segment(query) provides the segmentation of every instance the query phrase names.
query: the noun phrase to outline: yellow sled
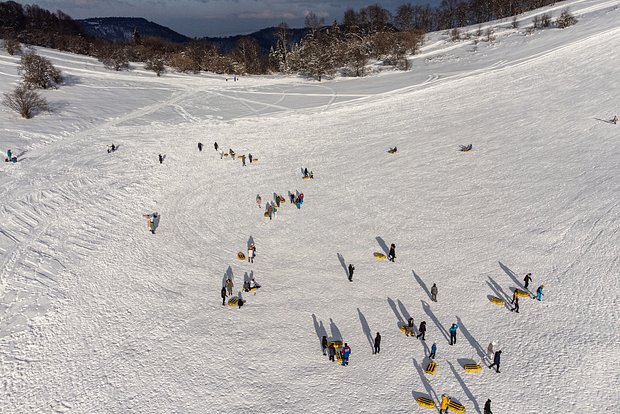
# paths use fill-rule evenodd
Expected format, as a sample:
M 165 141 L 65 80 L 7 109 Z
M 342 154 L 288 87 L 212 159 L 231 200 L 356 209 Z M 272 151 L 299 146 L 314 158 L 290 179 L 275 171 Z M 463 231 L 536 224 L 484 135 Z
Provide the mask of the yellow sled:
M 376 259 L 381 260 L 386 259 L 386 255 L 382 253 L 378 252 L 374 252 L 373 255 Z
M 305 180 L 309 180 L 312 178 L 308 176 L 306 176 L 302 178 Z
M 427 366 L 425 370 L 426 373 L 430 375 L 434 375 L 437 367 L 436 362 L 432 361 L 427 365 Z
M 333 345 L 335 349 L 339 349 L 343 346 L 343 342 L 341 341 L 329 341 L 328 344 L 328 346 Z
M 498 305 L 499 306 L 503 306 L 505 302 L 504 301 L 503 299 L 495 297 L 491 297 L 489 300 L 494 304 Z
M 448 405 L 448 409 L 456 413 L 463 413 L 465 412 L 465 408 L 462 404 L 452 401 L 450 401 Z
M 529 295 L 529 292 L 518 289 L 515 290 L 517 296 L 526 297 L 530 296 Z
M 238 252 L 237 255 L 237 259 L 241 261 L 245 261 L 246 257 L 244 253 L 242 252 Z
M 239 306 L 238 305 L 238 297 L 234 297 L 228 300 L 228 306 L 233 307 Z
M 401 331 L 407 335 L 415 335 L 415 331 L 413 327 L 411 327 L 411 328 L 405 325 L 400 325 L 399 328 Z
M 480 372 L 481 370 L 481 366 L 478 364 L 465 364 L 463 367 L 466 372 Z
M 416 397 L 416 402 L 421 406 L 425 408 L 435 408 L 435 402 L 431 399 L 424 397 L 418 397 L 417 399 Z
M 267 212 L 265 212 L 264 215 L 264 217 L 267 217 L 265 218 L 269 217 L 269 213 Z

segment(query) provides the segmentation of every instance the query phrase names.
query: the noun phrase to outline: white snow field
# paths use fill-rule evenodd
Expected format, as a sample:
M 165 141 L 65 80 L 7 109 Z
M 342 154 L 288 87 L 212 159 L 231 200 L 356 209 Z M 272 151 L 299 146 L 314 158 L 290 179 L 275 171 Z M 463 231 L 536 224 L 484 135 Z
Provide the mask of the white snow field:
M 409 72 L 384 72 L 361 79 L 338 79 L 319 82 L 293 77 L 241 77 L 237 83 L 220 76 L 167 74 L 160 78 L 135 66 L 130 72 L 108 72 L 94 59 L 40 48 L 67 76 L 67 85 L 44 93 L 54 109 L 27 121 L 5 108 L 0 109 L 1 150 L 11 149 L 20 162 L 0 164 L 0 413 L 384 413 L 437 412 L 417 405 L 415 397 L 447 394 L 478 414 L 490 397 L 494 413 L 587 413 L 620 411 L 619 249 L 620 241 L 620 126 L 606 122 L 620 112 L 620 1 L 574 0 L 520 16 L 520 29 L 510 29 L 510 19 L 495 23 L 495 43 L 449 42 L 445 33 L 432 33 Z M 488 301 L 491 295 L 509 299 L 527 271 L 533 274 L 532 292 L 544 282 L 543 302 L 522 297 L 519 315 Z M 251 271 L 262 286 L 256 295 L 245 293 L 243 309 L 222 306 L 220 292 L 225 275 L 233 275 L 236 294 Z M 567 6 L 579 20 L 576 26 L 525 33 L 533 15 L 550 11 L 554 19 Z M 265 202 L 295 189 L 306 194 L 301 210 L 287 202 L 271 222 L 255 204 L 257 193 Z M 329 362 L 320 349 L 322 333 L 351 344 L 350 366 Z M 461 364 L 481 361 L 492 339 L 503 349 L 501 371 L 465 372 Z M 0 93 L 12 89 L 17 81 L 17 57 L 0 52 Z M 426 342 L 405 336 L 398 328 L 410 315 L 428 325 Z M 259 162 L 242 168 L 240 160 L 221 159 L 212 142 L 242 154 L 252 153 Z M 250 236 L 258 246 L 255 264 L 236 260 L 236 252 L 246 250 Z M 373 259 L 384 244 L 396 243 L 396 263 Z M 436 375 L 423 373 L 432 342 L 438 344 Z M 149 234 L 143 213 L 162 213 L 156 234 Z M 449 347 L 446 331 L 455 322 L 460 325 L 457 344 Z M 381 353 L 373 356 L 371 342 L 377 331 L 383 335 Z M 350 283 L 340 258 L 357 269 Z M 436 282 L 440 301 L 432 303 L 427 291 Z M 314 171 L 315 180 L 301 180 L 301 167 Z M 457 146 L 471 143 L 473 151 L 459 152 Z M 111 142 L 120 146 L 112 155 L 105 151 Z M 397 145 L 395 156 L 385 152 Z

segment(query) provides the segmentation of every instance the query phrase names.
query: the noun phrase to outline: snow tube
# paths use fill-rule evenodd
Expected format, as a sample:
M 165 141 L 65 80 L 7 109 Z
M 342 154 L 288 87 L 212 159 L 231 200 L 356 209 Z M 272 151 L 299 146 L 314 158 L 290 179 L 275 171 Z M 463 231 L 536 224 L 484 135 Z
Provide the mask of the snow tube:
M 269 213 L 267 212 L 265 212 L 264 215 L 264 217 L 269 217 Z
M 526 297 L 530 296 L 529 295 L 529 292 L 521 290 L 522 289 L 516 289 L 515 291 L 517 296 Z
M 416 402 L 421 406 L 425 408 L 435 408 L 435 403 L 432 399 L 424 397 L 418 397 L 417 399 L 416 397 Z
M 238 252 L 237 255 L 237 259 L 243 261 L 247 258 L 246 257 L 244 253 L 242 252 Z
M 481 366 L 478 364 L 465 364 L 463 367 L 465 371 L 470 372 L 480 372 L 481 370 Z
M 450 401 L 448 405 L 448 409 L 451 411 L 458 413 L 464 413 L 465 411 L 465 407 L 461 404 L 457 402 L 451 401 Z
M 386 259 L 386 255 L 382 253 L 378 252 L 374 252 L 373 255 L 376 259 L 381 260 Z
M 312 178 L 308 176 L 306 176 L 302 178 L 305 180 L 309 180 Z
M 432 361 L 427 365 L 427 366 L 425 370 L 426 373 L 430 375 L 434 375 L 437 367 L 436 362 Z
M 489 300 L 493 303 L 499 306 L 503 306 L 505 302 L 504 301 L 503 299 L 495 297 L 491 297 Z
M 238 305 L 238 297 L 234 297 L 228 300 L 228 306 L 233 307 L 239 306 Z
M 411 328 L 405 325 L 403 325 L 399 326 L 399 328 L 402 332 L 406 334 L 413 335 L 415 334 L 415 331 L 413 327 L 411 327 Z

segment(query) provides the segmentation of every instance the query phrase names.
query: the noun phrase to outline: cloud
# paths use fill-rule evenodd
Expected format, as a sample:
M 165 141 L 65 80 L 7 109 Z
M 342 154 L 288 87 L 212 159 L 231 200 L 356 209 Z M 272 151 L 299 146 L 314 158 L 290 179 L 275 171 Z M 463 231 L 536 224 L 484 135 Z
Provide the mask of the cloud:
M 265 10 L 258 11 L 254 11 L 242 12 L 235 16 L 241 19 L 295 19 L 301 17 L 292 12 L 285 11 Z

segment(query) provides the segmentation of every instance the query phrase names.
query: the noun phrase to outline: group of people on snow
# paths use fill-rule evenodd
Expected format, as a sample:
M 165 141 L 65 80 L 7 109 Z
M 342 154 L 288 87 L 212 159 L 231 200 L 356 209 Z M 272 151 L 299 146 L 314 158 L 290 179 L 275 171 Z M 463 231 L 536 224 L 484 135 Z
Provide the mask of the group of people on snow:
M 7 149 L 6 155 L 5 162 L 9 162 L 16 163 L 17 161 L 17 157 L 13 155 L 11 149 Z

